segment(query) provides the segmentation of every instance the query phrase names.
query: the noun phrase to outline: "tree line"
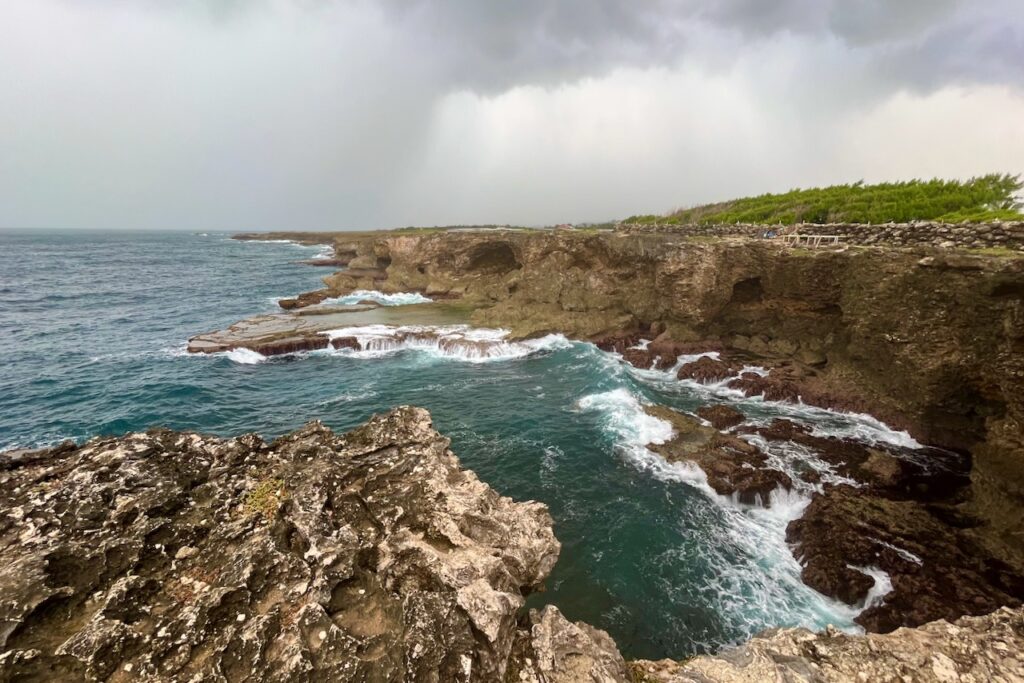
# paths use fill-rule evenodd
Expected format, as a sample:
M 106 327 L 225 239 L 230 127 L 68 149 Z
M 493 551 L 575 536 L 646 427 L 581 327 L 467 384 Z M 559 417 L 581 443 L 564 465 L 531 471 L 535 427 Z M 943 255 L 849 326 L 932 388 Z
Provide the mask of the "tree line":
M 878 223 L 919 221 L 976 222 L 999 220 L 1022 220 L 1020 193 L 1023 184 L 1019 175 L 989 174 L 964 181 L 935 179 L 869 184 L 863 182 L 810 189 L 795 189 L 781 194 L 766 194 L 678 210 L 663 216 L 643 215 L 627 218 L 626 223 L 710 224 L 741 223 L 787 224 L 800 223 Z

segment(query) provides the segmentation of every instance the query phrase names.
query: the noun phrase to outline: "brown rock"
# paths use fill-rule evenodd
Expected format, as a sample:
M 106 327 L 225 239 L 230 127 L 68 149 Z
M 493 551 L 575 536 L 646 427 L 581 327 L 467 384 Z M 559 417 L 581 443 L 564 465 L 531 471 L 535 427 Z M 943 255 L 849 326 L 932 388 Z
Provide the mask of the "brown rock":
M 901 626 L 916 626 L 935 619 L 987 613 L 1003 605 L 1017 605 L 1024 590 L 1024 578 L 1014 572 L 971 539 L 970 534 L 947 523 L 929 507 L 912 500 L 891 500 L 848 486 L 837 486 L 815 496 L 802 517 L 788 525 L 787 540 L 795 545 L 795 554 L 804 566 L 802 578 L 812 588 L 853 605 L 863 600 L 874 582 L 856 568 L 874 567 L 888 573 L 894 589 L 880 603 L 867 608 L 856 620 L 868 630 L 886 632 Z
M 792 486 L 792 481 L 785 473 L 766 467 L 767 458 L 756 446 L 736 437 L 720 433 L 715 429 L 701 425 L 696 419 L 662 406 L 651 406 L 644 409 L 651 415 L 670 422 L 675 433 L 672 439 L 663 444 L 649 444 L 649 448 L 671 462 L 692 462 L 703 470 L 712 489 L 723 496 L 735 496 L 740 503 L 770 505 L 770 492 L 780 488 L 787 489 Z
M 242 348 L 248 348 L 265 356 L 269 356 L 315 350 L 327 348 L 329 341 L 326 336 L 317 335 L 301 336 L 287 337 L 266 342 L 254 343 Z
M 316 421 L 269 444 L 253 434 L 229 440 L 164 430 L 94 440 L 69 452 L 55 452 L 44 462 L 25 461 L 0 471 L 0 595 L 0 680 L 213 680 L 320 681 L 325 680 L 502 681 L 507 671 L 524 667 L 512 645 L 525 639 L 560 660 L 544 663 L 553 673 L 586 661 L 593 671 L 616 672 L 622 665 L 612 642 L 597 631 L 541 615 L 538 630 L 516 623 L 527 593 L 539 589 L 560 552 L 546 507 L 538 503 L 518 503 L 500 496 L 460 466 L 424 410 L 403 406 L 345 435 L 336 435 Z
M 703 356 L 697 360 L 683 365 L 679 370 L 677 374 L 678 379 L 683 380 L 689 379 L 704 384 L 716 383 L 737 374 L 738 368 L 735 364 L 728 363 L 724 361 L 706 356 Z
M 317 290 L 315 291 L 307 292 L 293 298 L 286 298 L 278 301 L 278 305 L 285 310 L 290 310 L 318 304 L 332 296 L 330 290 Z
M 722 430 L 730 428 L 743 422 L 745 417 L 741 412 L 727 405 L 718 404 L 711 406 L 703 406 L 697 410 L 697 415 L 711 423 L 715 429 Z
M 335 349 L 350 349 L 359 350 L 361 349 L 361 345 L 358 339 L 354 337 L 338 337 L 331 339 L 331 346 Z
M 297 261 L 296 263 L 318 267 L 344 267 L 348 265 L 350 259 L 346 258 L 316 258 L 314 259 L 310 259 Z
M 746 396 L 763 396 L 765 400 L 796 402 L 800 396 L 799 388 L 793 381 L 773 375 L 774 371 L 767 376 L 762 376 L 755 373 L 745 372 L 738 378 L 731 381 L 727 386 L 743 391 Z

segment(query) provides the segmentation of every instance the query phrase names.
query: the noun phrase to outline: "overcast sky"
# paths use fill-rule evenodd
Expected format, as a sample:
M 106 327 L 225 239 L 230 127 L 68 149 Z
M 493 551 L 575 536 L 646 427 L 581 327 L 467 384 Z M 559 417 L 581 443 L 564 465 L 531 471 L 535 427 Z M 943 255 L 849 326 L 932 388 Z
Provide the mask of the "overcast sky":
M 1024 171 L 1024 7 L 1021 0 L 447 0 L 0 0 L 0 226 L 219 229 L 334 229 L 470 223 L 544 224 L 603 220 L 763 192 L 840 182 Z

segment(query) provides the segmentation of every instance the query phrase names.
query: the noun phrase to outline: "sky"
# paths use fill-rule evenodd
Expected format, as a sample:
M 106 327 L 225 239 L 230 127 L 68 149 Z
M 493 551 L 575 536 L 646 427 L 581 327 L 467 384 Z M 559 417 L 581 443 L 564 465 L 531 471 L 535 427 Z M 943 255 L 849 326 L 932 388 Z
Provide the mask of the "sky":
M 0 227 L 325 230 L 484 223 L 531 225 L 608 220 L 754 194 L 844 182 L 1024 172 L 1024 2 L 1016 0 L 515 0 L 0 0 Z

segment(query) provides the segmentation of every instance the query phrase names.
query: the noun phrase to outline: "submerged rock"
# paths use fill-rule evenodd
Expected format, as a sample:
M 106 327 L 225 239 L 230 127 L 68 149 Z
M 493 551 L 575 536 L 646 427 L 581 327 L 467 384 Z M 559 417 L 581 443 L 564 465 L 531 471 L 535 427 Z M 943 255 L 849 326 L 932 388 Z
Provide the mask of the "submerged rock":
M 560 552 L 547 509 L 539 503 L 518 503 L 500 496 L 460 466 L 424 410 L 404 406 L 342 436 L 315 422 L 268 445 L 254 434 L 229 440 L 163 430 L 93 440 L 79 448 L 60 447 L 28 457 L 0 457 L 0 680 L 130 679 L 167 680 L 503 680 L 518 640 L 539 638 L 516 624 L 526 594 L 540 588 Z M 561 653 L 559 640 L 546 651 Z

